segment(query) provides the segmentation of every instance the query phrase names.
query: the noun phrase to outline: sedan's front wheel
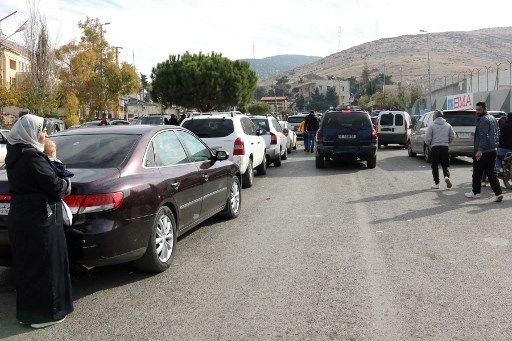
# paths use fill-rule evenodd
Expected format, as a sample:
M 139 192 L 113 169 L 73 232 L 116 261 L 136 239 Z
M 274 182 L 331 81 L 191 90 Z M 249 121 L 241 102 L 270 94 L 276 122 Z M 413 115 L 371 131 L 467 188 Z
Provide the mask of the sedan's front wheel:
M 148 242 L 148 246 L 144 255 L 134 263 L 138 268 L 144 271 L 160 273 L 168 269 L 171 264 L 175 252 L 177 237 L 177 230 L 174 216 L 171 210 L 167 206 L 162 206 L 157 212 L 153 224 L 150 237 Z
M 228 219 L 234 219 L 240 214 L 241 198 L 240 183 L 238 178 L 235 175 L 232 180 L 232 184 L 231 186 L 229 195 L 223 211 L 221 212 L 224 217 Z

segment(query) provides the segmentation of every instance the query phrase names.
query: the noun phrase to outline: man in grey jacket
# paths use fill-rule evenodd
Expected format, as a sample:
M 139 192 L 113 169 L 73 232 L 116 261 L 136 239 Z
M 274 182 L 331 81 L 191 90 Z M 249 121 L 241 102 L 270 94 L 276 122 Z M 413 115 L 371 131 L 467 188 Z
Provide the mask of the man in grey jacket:
M 501 202 L 503 199 L 503 194 L 497 176 L 495 169 L 495 162 L 497 155 L 497 148 L 499 144 L 499 126 L 497 120 L 491 115 L 487 113 L 485 102 L 478 102 L 476 105 L 477 119 L 474 140 L 474 149 L 475 153 L 473 159 L 473 167 L 472 192 L 465 193 L 466 197 L 474 199 L 480 198 L 482 174 L 486 174 L 492 189 L 495 195 L 494 202 Z
M 439 189 L 439 164 L 441 164 L 445 181 L 448 189 L 452 187 L 449 170 L 450 163 L 449 144 L 455 139 L 455 134 L 452 127 L 443 117 L 443 112 L 436 110 L 433 116 L 434 120 L 432 124 L 427 128 L 425 140 L 430 149 L 432 164 L 433 183 L 431 187 L 433 189 Z

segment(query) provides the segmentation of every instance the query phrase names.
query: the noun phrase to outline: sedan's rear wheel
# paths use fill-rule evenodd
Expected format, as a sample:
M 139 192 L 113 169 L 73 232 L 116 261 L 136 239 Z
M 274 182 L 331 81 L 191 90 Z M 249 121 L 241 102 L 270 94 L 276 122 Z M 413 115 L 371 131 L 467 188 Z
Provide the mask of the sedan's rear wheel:
M 167 206 L 162 206 L 157 212 L 152 226 L 147 248 L 145 254 L 134 263 L 140 270 L 151 272 L 163 272 L 171 265 L 175 251 L 177 236 L 176 222 L 172 212 Z
M 277 157 L 273 162 L 274 166 L 276 167 L 280 167 L 282 165 L 281 158 L 281 151 L 280 151 Z
M 287 160 L 288 154 L 288 149 L 285 148 L 285 152 L 284 153 L 281 157 L 282 160 Z
M 249 162 L 245 173 L 243 174 L 242 179 L 242 184 L 243 188 L 251 188 L 254 182 L 254 174 L 253 163 L 252 159 L 249 159 Z
M 409 140 L 407 143 L 408 156 L 411 157 L 415 157 L 416 155 L 417 154 L 413 152 L 411 143 Z

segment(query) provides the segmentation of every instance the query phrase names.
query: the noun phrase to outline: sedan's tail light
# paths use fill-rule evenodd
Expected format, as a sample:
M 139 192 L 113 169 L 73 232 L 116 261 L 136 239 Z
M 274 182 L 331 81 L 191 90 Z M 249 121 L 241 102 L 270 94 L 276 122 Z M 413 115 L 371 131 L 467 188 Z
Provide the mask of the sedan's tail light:
M 99 194 L 75 195 L 68 195 L 63 199 L 69 207 L 73 214 L 89 213 L 96 212 L 105 211 L 118 208 L 121 204 L 123 199 L 123 192 L 113 192 L 115 193 Z
M 0 194 L 0 203 L 10 203 L 11 199 L 12 198 L 10 194 Z
M 271 132 L 270 134 L 271 136 L 271 145 L 277 145 L 277 135 Z

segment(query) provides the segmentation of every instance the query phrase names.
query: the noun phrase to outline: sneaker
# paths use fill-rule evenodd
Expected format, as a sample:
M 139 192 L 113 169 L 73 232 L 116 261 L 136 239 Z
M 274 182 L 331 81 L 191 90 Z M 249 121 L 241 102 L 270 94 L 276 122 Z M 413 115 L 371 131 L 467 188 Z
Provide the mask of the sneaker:
M 483 181 L 481 184 L 482 187 L 487 187 L 489 183 L 488 181 Z
M 501 195 L 496 195 L 494 201 L 495 202 L 502 202 L 503 198 L 503 194 L 499 194 Z
M 32 328 L 37 329 L 48 327 L 62 322 L 67 318 L 65 317 L 60 320 L 48 322 L 44 323 L 32 324 L 31 325 Z
M 439 184 L 434 183 L 431 185 L 431 189 L 439 189 L 439 187 L 440 189 Z
M 447 188 L 451 188 L 452 186 L 452 185 L 451 181 L 449 177 L 445 177 L 445 180 Z
M 475 194 L 472 192 L 467 192 L 469 193 L 465 193 L 465 197 L 473 199 L 477 199 L 480 198 L 480 194 L 478 193 L 479 194 Z

